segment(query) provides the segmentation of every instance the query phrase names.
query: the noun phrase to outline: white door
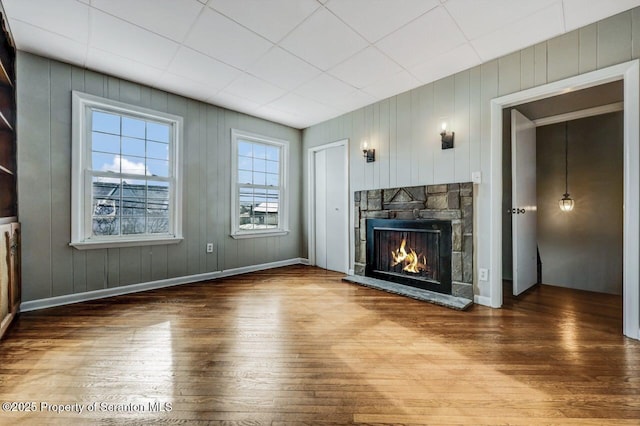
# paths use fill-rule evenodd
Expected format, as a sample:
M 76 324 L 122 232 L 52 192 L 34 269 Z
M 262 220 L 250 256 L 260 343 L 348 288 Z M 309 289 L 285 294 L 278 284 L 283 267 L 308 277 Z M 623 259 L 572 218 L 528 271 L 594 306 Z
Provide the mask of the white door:
M 347 273 L 348 265 L 348 204 L 346 160 L 346 145 L 340 145 L 320 150 L 315 152 L 314 162 L 315 174 L 315 251 L 316 265 L 323 268 L 340 272 Z
M 511 115 L 512 161 L 512 212 L 513 252 L 513 295 L 519 295 L 537 283 L 537 239 L 536 234 L 537 228 L 536 207 L 537 203 L 536 190 L 536 131 L 535 124 L 513 108 Z

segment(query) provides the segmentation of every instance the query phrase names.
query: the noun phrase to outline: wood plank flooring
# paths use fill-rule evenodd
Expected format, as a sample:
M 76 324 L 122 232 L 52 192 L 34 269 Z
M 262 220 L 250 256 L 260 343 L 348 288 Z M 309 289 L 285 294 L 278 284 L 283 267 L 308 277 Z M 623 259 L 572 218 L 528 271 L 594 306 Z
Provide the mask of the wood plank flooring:
M 0 411 L 0 424 L 214 424 L 237 425 L 282 424 L 510 424 L 523 425 L 564 424 L 589 425 L 640 424 L 640 343 L 621 336 L 621 297 L 540 286 L 517 300 L 507 300 L 503 309 L 496 310 L 476 305 L 465 313 L 342 282 L 342 275 L 311 267 L 294 266 L 214 281 L 187 285 L 22 314 L 0 345 L 0 402 L 35 402 L 34 412 Z M 53 412 L 56 404 L 84 412 Z

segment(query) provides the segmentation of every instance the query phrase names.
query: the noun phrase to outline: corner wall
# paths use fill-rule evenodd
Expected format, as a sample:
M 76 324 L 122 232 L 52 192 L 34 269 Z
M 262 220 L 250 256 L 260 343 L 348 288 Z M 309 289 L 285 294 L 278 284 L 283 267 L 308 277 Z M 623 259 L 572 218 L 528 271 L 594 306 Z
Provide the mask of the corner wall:
M 22 292 L 23 302 L 211 272 L 303 257 L 301 217 L 301 134 L 299 130 L 141 85 L 27 53 L 18 51 L 17 62 L 18 179 L 19 218 L 22 223 Z M 107 249 L 79 250 L 69 247 L 71 220 L 71 90 L 77 90 L 103 97 L 184 116 L 183 240 L 180 244 Z M 231 196 L 230 183 L 231 146 L 230 139 L 231 127 L 290 141 L 289 195 L 290 199 L 290 232 L 287 236 L 235 240 L 230 237 Z M 206 242 L 214 242 L 214 254 L 206 254 Z

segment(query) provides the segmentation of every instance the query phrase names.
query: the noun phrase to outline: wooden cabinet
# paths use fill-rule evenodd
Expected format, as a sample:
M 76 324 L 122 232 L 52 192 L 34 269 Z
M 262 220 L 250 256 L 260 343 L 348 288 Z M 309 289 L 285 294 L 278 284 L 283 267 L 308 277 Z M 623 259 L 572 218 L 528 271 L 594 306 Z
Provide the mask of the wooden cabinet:
M 15 315 L 19 312 L 19 308 L 21 297 L 20 293 L 21 289 L 20 282 L 20 228 L 18 223 L 0 225 L 0 336 L 2 336 L 8 328 Z
M 1 3 L 0 4 L 0 23 L 1 27 L 0 36 L 0 338 L 5 333 L 13 319 L 19 311 L 21 296 L 20 267 L 20 227 L 17 221 L 17 163 L 16 159 L 17 151 L 16 123 L 15 46 L 13 42 Z

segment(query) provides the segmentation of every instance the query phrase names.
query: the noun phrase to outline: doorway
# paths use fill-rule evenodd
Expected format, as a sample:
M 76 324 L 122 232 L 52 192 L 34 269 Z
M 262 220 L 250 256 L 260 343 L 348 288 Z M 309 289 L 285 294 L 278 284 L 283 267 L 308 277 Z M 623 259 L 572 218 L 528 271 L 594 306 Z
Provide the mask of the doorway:
M 309 258 L 310 264 L 326 269 L 347 274 L 349 261 L 348 241 L 348 181 L 348 169 L 347 140 L 309 149 L 309 210 L 310 214 L 309 227 Z
M 624 199 L 623 276 L 623 333 L 630 338 L 639 339 L 640 317 L 640 272 L 638 266 L 638 259 L 640 252 L 639 242 L 637 236 L 640 229 L 640 207 L 637 195 L 640 184 L 640 175 L 638 171 L 640 164 L 639 124 L 637 118 L 640 112 L 640 68 L 638 59 L 630 62 L 621 64 L 498 98 L 491 100 L 491 192 L 490 196 L 491 210 L 490 244 L 491 250 L 489 254 L 491 270 L 496 271 L 490 278 L 491 302 L 492 307 L 501 307 L 503 298 L 502 285 L 502 243 L 502 150 L 503 108 L 509 107 L 619 80 L 624 82 Z

